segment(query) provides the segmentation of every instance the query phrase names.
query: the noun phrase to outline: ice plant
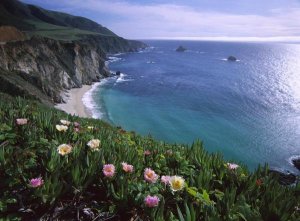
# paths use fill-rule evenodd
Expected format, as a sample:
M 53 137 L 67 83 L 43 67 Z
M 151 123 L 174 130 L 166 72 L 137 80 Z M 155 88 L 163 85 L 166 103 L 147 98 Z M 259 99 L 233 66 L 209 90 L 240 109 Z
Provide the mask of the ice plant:
M 26 125 L 28 122 L 29 121 L 25 118 L 20 118 L 16 119 L 16 124 L 19 125 Z
M 56 129 L 59 131 L 63 131 L 64 132 L 68 130 L 68 126 L 62 125 L 56 125 Z
M 144 172 L 144 178 L 147 182 L 151 183 L 155 183 L 159 177 L 152 169 L 148 168 L 146 168 Z
M 237 169 L 239 166 L 239 165 L 232 163 L 228 163 L 226 164 L 228 168 L 228 169 L 233 170 Z
M 64 120 L 60 120 L 60 123 L 64 125 L 68 126 L 72 123 L 70 121 Z
M 42 186 L 44 182 L 42 178 L 40 177 L 38 178 L 34 178 L 30 180 L 29 185 L 34 188 L 36 188 Z
M 94 139 L 90 140 L 87 144 L 90 148 L 92 151 L 99 151 L 100 141 L 99 139 Z
M 112 164 L 105 164 L 103 167 L 103 172 L 104 176 L 108 177 L 110 178 L 114 176 L 115 172 L 115 166 Z
M 150 208 L 157 207 L 159 203 L 160 199 L 156 196 L 152 196 L 148 195 L 145 199 L 144 201 L 146 206 Z
M 183 189 L 185 185 L 185 181 L 182 177 L 178 176 L 172 176 L 171 178 L 170 176 L 169 184 L 172 191 L 178 191 Z
M 127 173 L 132 173 L 133 171 L 133 165 L 128 164 L 124 162 L 121 163 L 123 171 L 125 171 Z
M 62 145 L 58 146 L 57 150 L 59 154 L 63 156 L 68 154 L 71 153 L 72 149 L 72 146 L 71 146 L 67 144 L 60 144 Z
M 161 182 L 166 185 L 169 184 L 170 178 L 172 177 L 168 176 L 161 176 Z

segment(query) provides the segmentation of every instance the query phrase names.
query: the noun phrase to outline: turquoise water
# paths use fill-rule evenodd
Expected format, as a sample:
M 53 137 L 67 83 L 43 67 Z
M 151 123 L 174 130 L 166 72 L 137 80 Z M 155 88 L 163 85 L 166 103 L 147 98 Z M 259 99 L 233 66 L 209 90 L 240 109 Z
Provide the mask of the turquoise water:
M 300 45 L 292 44 L 238 43 L 210 42 L 146 41 L 150 48 L 139 53 L 132 53 L 115 55 L 110 57 L 109 68 L 113 71 L 120 70 L 122 74 L 120 78 L 115 77 L 104 80 L 92 93 L 92 97 L 95 104 L 93 108 L 94 115 L 128 130 L 133 130 L 143 135 L 150 134 L 156 138 L 164 141 L 182 143 L 191 143 L 198 138 L 203 140 L 207 151 L 221 151 L 228 160 L 233 159 L 240 161 L 253 169 L 260 163 L 268 162 L 272 167 L 295 171 L 288 160 L 293 156 L 300 155 Z M 181 44 L 189 50 L 181 54 L 174 51 Z M 238 62 L 229 62 L 225 60 L 231 54 L 238 58 Z

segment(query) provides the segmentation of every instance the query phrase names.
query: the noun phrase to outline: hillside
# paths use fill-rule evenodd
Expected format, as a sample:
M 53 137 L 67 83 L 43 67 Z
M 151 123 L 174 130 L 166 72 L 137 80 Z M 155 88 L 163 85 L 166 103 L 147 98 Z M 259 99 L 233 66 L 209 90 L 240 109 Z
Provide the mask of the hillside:
M 90 35 L 90 34 L 106 36 L 114 36 L 114 37 L 118 36 L 108 29 L 93 21 L 86 18 L 71 15 L 64 13 L 46 10 L 36 6 L 23 3 L 16 0 L 0 0 L 0 25 L 5 25 L 14 26 L 21 30 L 26 32 L 29 36 L 36 35 L 40 35 L 46 37 L 54 37 L 58 31 L 61 37 L 55 37 L 58 39 L 67 40 L 71 40 L 81 35 Z M 73 38 L 67 36 L 74 34 Z
M 78 118 L 29 100 L 14 98 L 0 93 L 0 189 L 0 220 L 122 220 L 195 221 L 199 220 L 208 221 L 219 220 L 238 221 L 242 220 L 269 221 L 299 221 L 300 183 L 290 186 L 281 186 L 278 182 L 278 177 L 270 172 L 267 166 L 260 167 L 252 173 L 244 166 L 232 161 L 225 161 L 220 154 L 210 154 L 204 150 L 202 143 L 197 140 L 192 146 L 170 144 L 156 141 L 150 137 L 143 137 L 109 125 L 99 120 Z

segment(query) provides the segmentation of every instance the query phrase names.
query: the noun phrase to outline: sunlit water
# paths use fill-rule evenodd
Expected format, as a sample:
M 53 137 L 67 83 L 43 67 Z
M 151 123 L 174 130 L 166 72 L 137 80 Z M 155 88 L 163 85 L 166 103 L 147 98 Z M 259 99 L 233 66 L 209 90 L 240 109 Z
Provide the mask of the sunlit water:
M 246 164 L 252 169 L 260 163 L 268 162 L 272 167 L 298 172 L 289 164 L 289 158 L 300 154 L 300 45 L 294 44 L 233 43 L 207 42 L 146 41 L 152 47 L 142 52 L 117 55 L 111 58 L 109 68 L 114 71 L 122 71 L 121 77 L 106 79 L 91 92 L 94 103 L 93 114 L 128 130 L 133 130 L 143 135 L 150 134 L 158 139 L 170 142 L 185 143 L 191 143 L 198 138 L 204 141 L 206 149 L 210 151 L 221 151 L 228 160 L 234 159 Z M 181 54 L 174 51 L 181 44 L 189 50 Z M 225 60 L 231 54 L 238 58 L 239 62 L 229 62 Z

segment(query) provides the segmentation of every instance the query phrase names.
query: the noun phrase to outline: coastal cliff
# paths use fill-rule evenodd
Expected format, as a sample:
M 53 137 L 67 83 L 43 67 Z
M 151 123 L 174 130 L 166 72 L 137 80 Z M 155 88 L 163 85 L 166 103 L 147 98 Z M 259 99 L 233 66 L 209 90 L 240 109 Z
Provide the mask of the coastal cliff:
M 36 99 L 44 103 L 52 105 L 56 103 L 64 102 L 64 94 L 68 89 L 81 87 L 86 84 L 90 84 L 110 75 L 110 73 L 105 66 L 106 53 L 133 52 L 146 47 L 144 43 L 137 41 L 133 41 L 122 38 L 107 28 L 89 19 L 64 13 L 46 10 L 37 6 L 31 5 L 15 0 L 0 0 L 0 91 L 14 95 L 18 95 Z
M 33 37 L 29 40 L 13 42 L 9 42 L 5 44 L 0 45 L 0 64 L 1 68 L 20 78 L 21 78 L 37 87 L 54 102 L 64 102 L 63 98 L 65 90 L 73 88 L 80 87 L 85 84 L 90 84 L 110 75 L 109 71 L 105 68 L 106 53 L 127 52 L 135 51 L 139 48 L 145 47 L 145 44 L 135 41 L 130 41 L 117 37 L 90 36 L 80 40 L 67 42 L 41 37 Z M 0 74 L 2 81 L 7 78 L 7 72 Z M 11 88 L 3 92 L 9 92 L 15 88 Z

